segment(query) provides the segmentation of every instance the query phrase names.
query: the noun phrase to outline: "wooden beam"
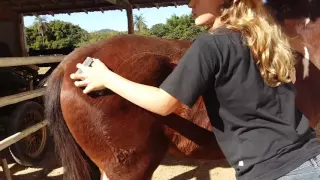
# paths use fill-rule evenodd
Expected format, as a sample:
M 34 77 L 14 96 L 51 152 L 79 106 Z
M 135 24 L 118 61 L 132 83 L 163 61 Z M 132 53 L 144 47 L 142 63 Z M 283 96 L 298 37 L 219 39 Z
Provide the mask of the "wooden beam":
M 0 107 L 2 107 L 18 103 L 23 101 L 28 100 L 39 97 L 43 96 L 45 89 L 46 88 L 40 88 L 35 90 L 24 92 L 16 94 L 3 97 L 0 98 Z
M 55 4 L 61 5 L 58 0 L 50 0 Z
M 13 0 L 8 1 L 12 4 L 13 4 L 21 8 L 22 7 L 21 3 L 17 2 Z
M 32 126 L 24 130 L 4 139 L 5 140 L 0 141 L 0 151 L 1 151 L 6 148 L 19 141 L 27 136 L 31 134 L 48 125 L 49 125 L 49 121 L 47 120 L 45 120 Z
M 18 13 L 13 11 L 11 11 L 7 9 L 2 9 L 2 11 L 0 13 L 0 20 L 10 21 L 17 22 L 18 20 Z
M 106 1 L 113 4 L 118 6 L 122 6 L 127 8 L 131 5 L 128 0 L 104 0 Z
M 175 7 L 176 9 L 177 7 L 177 3 L 174 1 L 173 3 Z
M 51 11 L 55 13 L 55 14 L 64 13 L 83 12 L 83 8 L 89 11 L 100 11 L 100 8 L 102 8 L 106 11 L 111 10 L 120 10 L 128 8 L 130 6 L 134 6 L 134 8 L 143 8 L 156 7 L 156 2 L 158 6 L 157 8 L 159 8 L 163 6 L 175 6 L 174 1 L 178 7 L 180 5 L 184 5 L 188 4 L 188 0 L 169 0 L 153 1 L 151 0 L 147 1 L 145 0 L 141 2 L 134 3 L 134 4 L 127 0 L 101 0 L 97 1 L 97 3 L 92 2 L 91 4 L 84 3 L 80 3 L 80 1 L 75 5 L 74 6 L 71 1 L 53 0 L 49 0 L 53 2 L 50 6 L 45 4 L 45 8 L 41 8 L 38 6 L 33 5 L 21 8 L 15 8 L 14 10 L 22 13 L 25 15 L 29 16 L 30 15 L 34 15 L 31 13 L 35 13 L 41 15 L 46 15 Z
M 56 13 L 57 12 L 65 12 L 63 13 L 72 12 L 83 12 L 83 9 L 96 9 L 98 10 L 99 8 L 110 9 L 118 9 L 120 8 L 116 6 L 105 1 L 106 2 L 98 3 L 100 4 L 95 4 L 93 3 L 89 5 L 87 4 L 79 4 L 73 5 L 72 3 L 68 3 L 62 4 L 63 3 L 58 4 L 54 4 L 50 6 L 46 6 L 46 8 L 39 8 L 35 6 L 27 7 L 25 7 L 21 9 L 15 9 L 18 11 L 22 13 L 23 14 L 31 15 L 34 13 L 39 14 L 43 14 L 51 11 L 52 12 Z
M 104 9 L 103 8 L 99 8 L 99 10 L 103 13 L 104 13 Z
M 21 57 L 16 57 L 0 58 L 0 67 L 7 67 L 18 66 L 29 65 L 40 64 L 57 63 L 61 62 L 64 58 L 66 56 L 62 55 L 58 55 L 60 56 L 39 56 Z
M 159 4 L 157 3 L 155 3 L 155 5 L 157 8 L 158 10 L 159 8 Z

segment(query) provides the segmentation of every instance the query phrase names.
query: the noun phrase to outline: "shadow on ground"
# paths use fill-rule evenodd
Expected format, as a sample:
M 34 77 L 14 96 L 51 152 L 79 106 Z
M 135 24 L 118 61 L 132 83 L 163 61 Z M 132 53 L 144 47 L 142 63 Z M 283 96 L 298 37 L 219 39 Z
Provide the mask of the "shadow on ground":
M 42 162 L 40 162 L 37 166 L 29 167 L 22 166 L 16 163 L 10 154 L 9 151 L 5 150 L 0 153 L 2 153 L 2 157 L 6 158 L 9 166 L 12 179 L 13 180 L 62 180 L 62 175 L 63 169 L 62 169 L 60 164 L 59 164 L 54 152 L 54 148 L 51 142 L 50 144 L 46 155 L 46 159 L 45 157 Z M 5 180 L 5 177 L 2 168 L 0 168 L 0 178 L 1 180 Z M 1 166 L 1 161 L 0 164 Z
M 196 180 L 232 180 L 234 176 L 233 171 L 225 160 L 214 161 L 187 159 L 183 158 L 178 158 L 168 155 L 162 162 L 160 167 L 156 170 L 155 175 L 153 179 L 160 180 L 185 180 L 189 179 Z M 228 174 L 228 178 L 224 178 L 226 171 Z M 171 171 L 172 175 L 168 175 Z M 165 174 L 166 178 L 162 176 Z M 221 174 L 219 175 L 220 170 Z
M 168 154 L 154 174 L 152 180 L 185 180 L 189 179 L 198 180 L 233 180 L 233 178 L 223 178 L 218 174 L 222 171 L 225 171 L 226 168 L 228 174 L 232 177 L 232 171 L 225 161 L 203 161 L 199 160 L 176 158 Z M 9 153 L 5 151 L 5 155 L 4 155 L 7 159 L 10 169 L 12 180 L 62 180 L 63 170 L 56 157 L 54 151 L 54 147 L 50 147 L 46 157 L 39 165 L 32 167 L 25 167 L 18 164 L 14 161 Z M 0 167 L 0 179 L 5 180 L 4 173 Z M 211 171 L 215 169 L 215 173 Z

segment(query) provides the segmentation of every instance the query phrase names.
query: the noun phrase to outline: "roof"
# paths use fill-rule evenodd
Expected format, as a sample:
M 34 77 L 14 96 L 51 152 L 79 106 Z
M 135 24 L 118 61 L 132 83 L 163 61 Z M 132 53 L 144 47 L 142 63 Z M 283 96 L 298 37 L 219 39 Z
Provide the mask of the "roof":
M 62 13 L 84 12 L 97 11 L 116 10 L 120 10 L 124 9 L 123 6 L 117 5 L 110 3 L 116 1 L 120 2 L 125 0 L 0 0 L 0 10 L 9 8 L 26 16 L 31 15 L 45 15 L 50 14 L 52 15 Z M 188 0 L 128 0 L 134 9 L 145 8 L 157 7 L 176 6 L 188 4 Z

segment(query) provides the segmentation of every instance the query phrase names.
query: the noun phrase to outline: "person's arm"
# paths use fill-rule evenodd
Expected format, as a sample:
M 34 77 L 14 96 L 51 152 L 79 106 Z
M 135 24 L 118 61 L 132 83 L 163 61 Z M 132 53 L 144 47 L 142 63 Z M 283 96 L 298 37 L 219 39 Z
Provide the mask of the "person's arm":
M 141 84 L 128 80 L 117 74 L 109 71 L 107 76 L 103 76 L 104 80 L 106 83 L 106 87 L 129 101 L 145 109 L 157 114 L 164 116 L 168 115 L 174 111 L 180 103 L 177 99 L 172 96 L 165 91 L 159 88 L 151 86 Z
M 107 88 L 116 93 L 120 96 L 133 103 L 143 108 L 152 112 L 160 115 L 165 116 L 173 112 L 179 104 L 180 104 L 178 100 L 166 92 L 159 88 L 138 83 L 129 80 L 109 70 L 105 65 L 105 64 L 98 59 L 93 59 L 92 67 L 86 67 L 82 64 L 77 64 L 77 68 L 81 69 L 85 73 L 77 74 L 71 74 L 70 77 L 72 79 L 80 79 L 73 83 L 78 87 L 85 87 L 83 93 L 87 94 L 93 91 L 99 90 Z

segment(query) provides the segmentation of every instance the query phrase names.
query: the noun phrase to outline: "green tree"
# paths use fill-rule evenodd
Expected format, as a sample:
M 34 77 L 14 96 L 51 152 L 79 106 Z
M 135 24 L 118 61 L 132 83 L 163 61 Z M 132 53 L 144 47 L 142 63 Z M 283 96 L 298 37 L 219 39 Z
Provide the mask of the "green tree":
M 147 27 L 146 22 L 142 14 L 138 15 L 134 15 L 134 25 L 137 31 L 140 32 L 147 30 Z
M 37 50 L 42 48 L 44 47 L 50 49 L 56 49 L 68 47 L 75 47 L 84 42 L 85 42 L 89 41 L 90 37 L 89 33 L 78 26 L 71 23 L 70 23 L 57 20 L 56 21 L 52 21 L 48 23 L 47 22 L 47 27 L 46 32 L 41 35 L 37 34 L 39 25 L 36 23 L 32 26 L 25 29 L 27 44 L 29 47 Z
M 157 24 L 151 27 L 150 32 L 151 35 L 163 38 L 173 39 L 188 40 L 192 40 L 201 33 L 206 31 L 209 29 L 206 27 L 197 27 L 194 23 L 194 21 L 191 15 L 190 13 L 190 15 L 186 15 L 180 16 L 173 15 L 168 19 L 167 20 L 166 24 Z
M 91 33 L 89 33 L 77 25 L 70 23 L 56 20 L 56 21 L 47 22 L 46 18 L 38 17 L 35 22 L 33 26 L 25 28 L 25 32 L 27 44 L 30 48 L 36 49 L 47 48 L 53 49 L 57 48 L 72 47 L 77 47 L 109 38 L 115 36 L 122 34 L 127 34 L 127 31 L 121 32 L 107 29 Z M 195 26 L 193 18 L 189 15 L 178 16 L 174 15 L 169 18 L 165 24 L 157 24 L 148 29 L 144 18 L 141 13 L 140 15 L 135 15 L 134 22 L 135 28 L 137 29 L 136 34 L 140 35 L 149 36 L 154 36 L 162 38 L 174 39 L 187 40 L 192 40 L 201 33 L 209 29 L 206 27 L 199 27 Z
M 45 35 L 49 28 L 48 25 L 47 20 L 45 16 L 38 16 L 40 15 L 36 16 L 35 21 L 35 25 L 37 28 L 37 33 L 41 36 L 42 42 L 42 47 L 45 47 Z
M 49 33 L 48 42 L 49 47 L 53 49 L 54 48 L 60 48 L 69 46 L 70 47 L 75 47 L 80 43 L 84 41 L 88 41 L 89 36 L 87 31 L 83 30 L 80 26 L 65 22 L 57 20 L 56 21 L 52 21 L 50 22 L 51 32 Z
M 111 37 L 122 34 L 126 34 L 126 32 L 109 31 L 107 32 L 96 32 L 90 33 L 89 38 L 87 41 L 82 41 L 84 42 L 80 45 L 83 45 L 89 43 L 93 43 L 99 41 L 110 38 Z
M 158 37 L 165 37 L 169 31 L 166 24 L 162 24 L 163 23 L 159 24 L 156 24 L 150 28 L 152 29 L 148 30 L 150 31 L 150 34 Z

